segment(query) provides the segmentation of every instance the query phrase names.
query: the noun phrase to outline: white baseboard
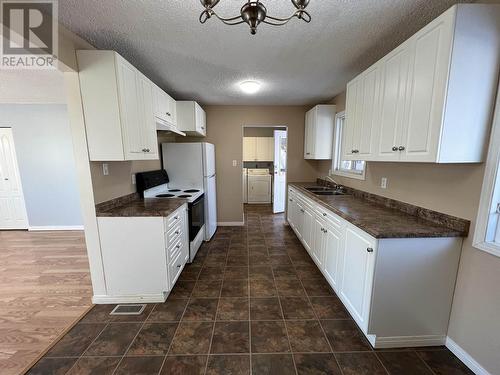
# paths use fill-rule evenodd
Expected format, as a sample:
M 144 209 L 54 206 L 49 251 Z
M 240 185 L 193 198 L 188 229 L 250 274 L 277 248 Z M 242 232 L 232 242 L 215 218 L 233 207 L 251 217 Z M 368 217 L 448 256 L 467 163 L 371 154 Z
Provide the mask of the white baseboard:
M 394 348 L 415 347 L 438 346 L 444 345 L 446 341 L 446 336 L 442 335 L 409 336 L 391 337 L 380 337 L 373 335 L 367 335 L 368 338 L 373 347 L 378 349 L 381 348 Z
M 477 375 L 492 375 L 488 371 L 481 366 L 474 358 L 463 349 L 453 340 L 449 336 L 446 339 L 446 347 L 456 356 L 472 371 Z
M 244 221 L 242 222 L 218 222 L 217 225 L 222 227 L 231 226 L 244 226 Z
M 147 303 L 165 303 L 168 294 L 160 294 L 144 295 L 118 296 L 96 295 L 93 296 L 92 299 L 93 304 L 124 304 Z
M 85 230 L 83 225 L 78 225 L 80 226 L 30 226 L 27 231 L 81 231 Z

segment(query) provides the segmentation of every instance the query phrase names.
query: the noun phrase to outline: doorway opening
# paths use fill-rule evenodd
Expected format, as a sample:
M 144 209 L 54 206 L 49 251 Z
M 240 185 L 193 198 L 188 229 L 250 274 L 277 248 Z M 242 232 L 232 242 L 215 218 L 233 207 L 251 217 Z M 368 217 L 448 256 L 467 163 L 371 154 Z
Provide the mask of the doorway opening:
M 272 212 L 276 214 L 285 212 L 287 172 L 287 158 L 288 130 L 286 126 L 265 126 L 245 125 L 243 128 L 243 142 L 242 187 L 243 203 L 251 205 L 266 205 L 272 207 Z

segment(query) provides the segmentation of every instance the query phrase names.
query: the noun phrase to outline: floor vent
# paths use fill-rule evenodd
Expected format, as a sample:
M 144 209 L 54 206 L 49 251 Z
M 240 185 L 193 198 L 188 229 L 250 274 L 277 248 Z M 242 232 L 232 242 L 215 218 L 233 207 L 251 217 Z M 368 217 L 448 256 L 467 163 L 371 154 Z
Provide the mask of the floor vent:
M 133 305 L 117 305 L 110 314 L 111 315 L 138 315 L 142 314 L 142 313 L 146 307 L 146 304 L 135 304 Z

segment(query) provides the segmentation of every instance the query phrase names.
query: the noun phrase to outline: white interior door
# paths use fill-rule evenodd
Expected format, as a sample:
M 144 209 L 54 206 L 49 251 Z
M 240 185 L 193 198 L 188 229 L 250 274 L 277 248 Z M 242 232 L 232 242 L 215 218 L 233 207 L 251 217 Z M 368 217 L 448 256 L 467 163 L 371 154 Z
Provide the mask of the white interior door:
M 285 211 L 286 193 L 287 158 L 287 131 L 282 131 L 274 130 L 274 189 L 273 212 L 276 213 L 281 213 Z
M 28 222 L 23 192 L 22 188 L 12 132 L 12 128 L 0 128 L 0 229 L 28 229 Z

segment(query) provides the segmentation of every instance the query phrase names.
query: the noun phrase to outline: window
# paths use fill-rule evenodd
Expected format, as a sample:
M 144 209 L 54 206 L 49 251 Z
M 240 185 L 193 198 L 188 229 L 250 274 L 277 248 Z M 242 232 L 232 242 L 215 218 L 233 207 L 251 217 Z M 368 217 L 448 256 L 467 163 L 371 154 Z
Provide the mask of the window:
M 484 179 L 474 239 L 474 247 L 500 257 L 500 92 L 496 108 L 495 120 L 494 120 Z
M 354 161 L 342 160 L 342 133 L 345 122 L 345 112 L 341 112 L 336 115 L 335 122 L 334 140 L 333 161 L 332 169 L 334 175 L 342 176 L 356 179 L 365 180 L 366 161 Z

